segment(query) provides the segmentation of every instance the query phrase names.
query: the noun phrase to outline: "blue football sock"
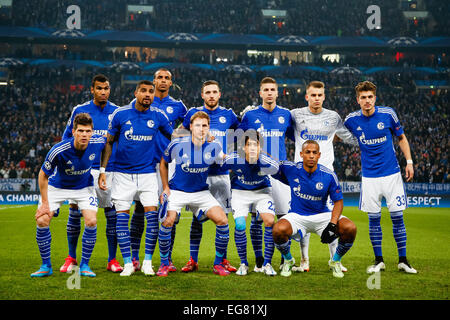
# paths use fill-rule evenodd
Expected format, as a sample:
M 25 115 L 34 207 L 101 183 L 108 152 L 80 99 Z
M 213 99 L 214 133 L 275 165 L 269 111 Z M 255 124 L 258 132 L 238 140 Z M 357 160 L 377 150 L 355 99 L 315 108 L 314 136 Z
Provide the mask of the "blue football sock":
M 198 258 L 199 248 L 202 236 L 203 230 L 203 226 L 194 216 L 191 224 L 190 235 L 190 255 L 196 263 L 197 261 L 198 263 Z
M 247 244 L 246 225 L 246 221 L 245 217 L 239 217 L 235 219 L 235 231 L 234 235 L 235 239 L 235 243 L 239 257 L 241 261 L 241 263 L 248 265 L 247 256 Z
M 117 237 L 117 241 L 125 264 L 132 262 L 131 256 L 130 233 L 128 223 L 129 225 L 129 214 L 121 212 L 117 212 L 117 224 L 116 229 Z
M 69 254 L 72 258 L 76 259 L 77 244 L 81 230 L 81 214 L 79 210 L 75 209 L 69 208 L 69 215 L 66 228 L 67 234 L 69 253 Z
M 166 227 L 162 225 L 161 225 L 158 236 L 159 242 L 160 255 L 161 259 L 161 264 L 168 265 L 169 265 L 169 253 L 171 241 L 171 235 L 172 227 Z
M 376 257 L 382 257 L 382 239 L 381 218 L 381 212 L 377 212 L 379 213 L 370 213 L 368 214 L 369 220 L 369 234 L 373 249 L 374 253 Z
M 158 217 L 158 213 L 155 211 L 150 211 L 145 213 L 145 217 L 147 221 L 147 224 L 145 240 L 145 253 L 146 259 L 151 260 L 158 241 L 159 225 Z
M 393 225 L 393 233 L 395 241 L 396 241 L 398 252 L 399 257 L 406 257 L 406 244 L 407 238 L 406 229 L 404 223 L 403 214 L 402 210 L 397 212 L 391 212 L 391 218 Z
M 255 255 L 256 258 L 261 257 L 263 257 L 263 236 L 262 225 L 262 221 L 257 221 L 255 216 L 252 216 L 251 220 L 250 231 L 250 235 L 251 241 Z
M 176 231 L 176 223 L 172 226 L 171 237 L 171 243 L 169 251 L 169 260 L 172 261 L 172 253 L 175 239 Z
M 36 234 L 36 239 L 38 247 L 42 261 L 42 264 L 47 264 L 45 265 L 51 266 L 51 258 L 50 260 L 51 252 L 51 241 L 52 239 L 49 227 L 38 227 L 37 225 Z
M 280 244 L 275 243 L 275 247 L 279 250 L 282 256 L 285 260 L 291 260 L 292 258 L 292 256 L 290 252 L 290 242 L 289 240 L 284 243 Z
M 343 243 L 340 241 L 338 241 L 338 245 L 335 252 L 332 260 L 335 261 L 340 261 L 345 254 L 349 251 L 353 244 L 353 242 L 347 243 Z
M 85 227 L 82 238 L 82 254 L 81 265 L 85 264 L 89 264 L 89 261 L 91 256 L 96 242 L 97 230 L 97 226 L 90 227 L 86 226 Z
M 117 239 L 116 230 L 117 218 L 115 208 L 105 208 L 106 228 L 106 234 L 108 246 L 108 262 L 116 258 L 117 246 Z
M 134 212 L 131 218 L 130 227 L 130 242 L 132 253 L 132 258 L 138 260 L 139 260 L 139 253 L 142 236 L 145 228 L 145 214 L 142 206 L 136 205 Z
M 271 227 L 267 227 L 266 225 L 264 235 L 264 261 L 263 265 L 266 265 L 267 263 L 271 264 L 272 259 L 274 252 L 274 244 L 272 232 L 273 228 Z
M 215 242 L 216 254 L 214 262 L 214 265 L 220 264 L 226 252 L 229 239 L 229 226 L 227 223 L 226 225 L 216 226 L 216 233 Z

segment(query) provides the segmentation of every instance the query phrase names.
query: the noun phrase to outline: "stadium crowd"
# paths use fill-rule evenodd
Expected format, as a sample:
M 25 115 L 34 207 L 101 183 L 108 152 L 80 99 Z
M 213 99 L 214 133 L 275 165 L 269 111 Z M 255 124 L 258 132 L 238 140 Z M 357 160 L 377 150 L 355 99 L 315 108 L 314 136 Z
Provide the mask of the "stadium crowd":
M 251 55 L 243 51 L 238 53 L 234 50 L 232 56 L 225 59 L 215 51 L 211 51 L 211 58 L 209 50 L 180 50 L 172 57 L 168 57 L 164 52 L 160 53 L 155 49 L 157 53 L 152 57 L 148 52 L 148 48 L 128 48 L 120 47 L 108 48 L 95 46 L 59 45 L 40 45 L 34 47 L 30 44 L 9 44 L 9 50 L 5 51 L 0 57 L 9 57 L 33 59 L 80 60 L 92 60 L 106 62 L 134 62 L 155 63 L 159 62 L 184 63 L 196 63 L 238 65 L 275 65 L 274 55 L 264 52 L 260 52 Z M 366 53 L 357 53 L 347 52 L 340 55 L 339 61 L 332 60 L 328 57 L 324 58 L 320 55 L 315 55 L 309 62 L 291 59 L 287 56 L 281 56 L 278 65 L 285 66 L 307 65 L 316 66 L 328 66 L 335 67 L 348 65 L 370 67 L 380 66 L 401 67 L 409 66 L 420 67 L 450 67 L 450 57 L 445 54 L 436 54 L 422 55 L 415 53 L 403 53 L 403 57 L 397 59 L 395 52 L 391 53 L 378 52 Z
M 118 105 L 127 105 L 133 98 L 134 85 L 121 85 L 121 73 L 113 70 L 75 70 L 63 67 L 57 68 L 25 65 L 11 69 L 10 78 L 15 81 L 13 86 L 0 86 L 0 119 L 3 124 L 0 129 L 0 178 L 29 177 L 36 178 L 45 156 L 51 146 L 60 140 L 68 118 L 73 107 L 92 98 L 89 89 L 92 74 L 103 71 L 110 79 L 112 88 L 110 100 Z M 324 107 L 338 112 L 343 119 L 351 112 L 359 109 L 354 97 L 354 85 L 361 80 L 371 80 L 378 85 L 377 104 L 391 106 L 397 111 L 410 143 L 414 161 L 415 171 L 414 182 L 450 182 L 448 158 L 447 152 L 449 145 L 448 132 L 449 124 L 448 113 L 449 97 L 447 92 L 416 92 L 412 74 L 377 73 L 369 77 L 359 74 L 326 74 L 314 72 L 294 73 L 288 70 L 284 73 L 272 75 L 276 78 L 292 78 L 301 79 L 307 82 L 318 79 L 326 83 L 327 89 Z M 238 115 L 247 105 L 259 105 L 258 85 L 261 78 L 268 74 L 258 73 L 236 73 L 232 71 L 218 71 L 189 68 L 175 68 L 173 72 L 174 85 L 170 92 L 171 95 L 182 100 L 188 108 L 201 105 L 200 91 L 202 80 L 215 79 L 220 83 L 222 91 L 221 105 L 232 108 Z M 339 178 L 348 181 L 360 181 L 360 171 L 359 148 L 349 146 L 338 142 L 335 149 L 336 158 L 335 169 Z M 304 93 L 294 88 L 281 88 L 278 104 L 291 109 L 305 106 Z M 292 142 L 288 144 L 290 160 L 294 159 L 294 146 Z M 398 155 L 404 165 L 400 150 L 396 150 Z
M 382 16 L 380 29 L 369 30 L 365 25 L 369 15 L 366 11 L 373 1 L 367 0 L 358 1 L 346 0 L 339 1 L 329 0 L 240 0 L 218 1 L 182 0 L 166 1 L 144 0 L 118 0 L 113 2 L 104 0 L 92 1 L 82 0 L 77 2 L 82 11 L 82 29 L 99 30 L 145 30 L 171 32 L 206 33 L 213 32 L 239 34 L 267 34 L 323 36 L 331 35 L 346 36 L 363 36 L 367 35 L 386 36 L 426 36 L 450 34 L 450 23 L 441 12 L 448 12 L 449 5 L 446 1 L 432 0 L 424 1 L 426 9 L 432 14 L 425 20 L 406 21 L 397 1 L 383 0 L 376 1 Z M 14 0 L 10 12 L 1 15 L 0 24 L 5 25 L 36 27 L 50 27 L 58 29 L 65 29 L 67 16 L 66 9 L 74 1 L 62 0 L 42 0 L 37 8 L 32 1 Z M 127 13 L 127 4 L 153 5 L 154 13 Z M 263 17 L 261 9 L 287 10 L 286 18 Z

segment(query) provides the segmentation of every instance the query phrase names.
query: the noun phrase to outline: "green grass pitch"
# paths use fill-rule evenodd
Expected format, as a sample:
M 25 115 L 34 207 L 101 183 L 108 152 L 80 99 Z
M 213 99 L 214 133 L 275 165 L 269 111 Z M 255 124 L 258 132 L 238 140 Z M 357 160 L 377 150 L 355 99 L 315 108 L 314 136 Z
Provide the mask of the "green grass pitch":
M 34 214 L 37 206 L 0 206 L 0 300 L 24 299 L 28 300 L 39 299 L 85 300 L 90 299 L 136 299 L 159 300 L 163 299 L 190 300 L 246 300 L 357 299 L 385 299 L 404 300 L 419 299 L 448 300 L 450 277 L 450 234 L 448 230 L 450 223 L 450 209 L 410 208 L 405 211 L 405 222 L 408 236 L 407 247 L 408 259 L 419 272 L 416 276 L 397 271 L 397 252 L 392 233 L 392 225 L 387 209 L 383 209 L 382 223 L 383 231 L 383 251 L 387 270 L 380 275 L 378 288 L 369 289 L 367 285 L 369 277 L 365 271 L 374 258 L 369 238 L 367 216 L 354 207 L 346 207 L 343 213 L 357 224 L 358 232 L 354 246 L 344 258 L 343 263 L 349 270 L 343 279 L 334 279 L 328 268 L 329 251 L 326 245 L 321 244 L 318 235 L 311 236 L 310 253 L 310 273 L 294 273 L 289 279 L 280 276 L 270 277 L 252 272 L 243 278 L 234 274 L 227 277 L 220 277 L 212 273 L 215 227 L 211 221 L 204 223 L 204 234 L 200 248 L 198 272 L 187 274 L 177 271 L 166 278 L 146 277 L 141 271 L 127 278 L 106 271 L 107 255 L 107 245 L 105 233 L 105 221 L 103 210 L 99 210 L 97 243 L 92 256 L 90 265 L 97 278 L 81 278 L 80 289 L 69 289 L 66 282 L 71 275 L 59 273 L 59 268 L 67 254 L 66 225 L 68 213 L 68 206 L 63 207 L 59 216 L 51 222 L 52 242 L 52 261 L 54 274 L 47 278 L 31 278 L 30 274 L 38 269 L 41 262 L 35 238 L 35 227 Z M 184 211 L 178 225 L 173 256 L 174 263 L 179 270 L 189 259 L 189 232 L 192 214 Z M 233 265 L 238 266 L 239 260 L 234 242 L 234 222 L 230 215 L 230 239 L 227 256 Z M 251 271 L 254 266 L 254 253 L 248 236 L 248 254 Z M 299 261 L 299 243 L 293 242 L 291 253 Z M 272 263 L 277 271 L 281 255 L 276 249 Z M 157 247 L 153 261 L 155 266 L 159 267 L 159 252 Z M 141 260 L 144 254 L 144 239 L 141 246 Z M 81 235 L 77 254 L 81 256 Z M 118 248 L 118 261 L 123 262 Z M 368 283 L 376 284 L 375 279 Z

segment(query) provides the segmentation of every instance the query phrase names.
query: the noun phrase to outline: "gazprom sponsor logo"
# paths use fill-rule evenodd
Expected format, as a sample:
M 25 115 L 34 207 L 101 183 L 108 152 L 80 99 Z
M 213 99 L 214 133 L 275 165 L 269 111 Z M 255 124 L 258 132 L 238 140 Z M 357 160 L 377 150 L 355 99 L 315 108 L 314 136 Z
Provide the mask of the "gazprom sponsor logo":
M 210 130 L 210 134 L 215 137 L 222 137 L 226 136 L 226 131 L 214 130 Z
M 299 190 L 297 191 L 294 190 L 294 194 L 298 197 L 302 199 L 314 201 L 321 201 L 322 199 L 322 197 L 319 197 L 306 194 L 300 192 Z
M 190 167 L 190 163 L 189 162 L 181 164 L 181 170 L 187 173 L 202 173 L 206 172 L 209 168 L 209 166 L 205 167 L 193 168 Z
M 369 139 L 365 139 L 365 136 L 363 132 L 359 139 L 362 144 L 368 145 L 372 145 L 379 144 L 383 143 L 387 141 L 387 137 L 385 136 L 379 138 Z
M 265 179 L 264 179 L 253 181 L 248 181 L 244 179 L 244 176 L 238 176 L 238 180 L 243 184 L 248 185 L 258 185 L 263 183 L 267 180 Z
M 320 141 L 324 141 L 328 140 L 328 136 L 327 135 L 313 134 L 308 132 L 308 129 L 304 129 L 306 130 L 301 131 L 300 135 L 303 140 L 311 140 Z
M 267 130 L 256 130 L 262 135 L 260 136 L 267 137 L 282 137 L 284 133 L 278 130 L 273 130 L 269 131 Z
M 150 141 L 153 139 L 153 135 L 133 135 L 133 128 L 132 126 L 129 130 L 125 131 L 124 135 L 127 140 L 136 141 Z
M 94 130 L 94 134 L 97 135 L 107 136 L 107 132 L 109 131 L 106 130 Z
M 82 175 L 86 173 L 91 169 L 90 167 L 86 169 L 82 170 L 76 170 L 74 169 L 76 168 L 72 167 L 68 169 L 65 169 L 65 173 L 68 175 Z

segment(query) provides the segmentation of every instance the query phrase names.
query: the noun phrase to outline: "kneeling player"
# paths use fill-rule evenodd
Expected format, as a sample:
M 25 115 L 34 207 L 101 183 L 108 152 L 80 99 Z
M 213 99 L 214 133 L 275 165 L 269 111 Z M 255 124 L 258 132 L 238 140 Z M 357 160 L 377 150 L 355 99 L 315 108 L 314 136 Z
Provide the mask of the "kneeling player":
M 339 237 L 338 246 L 330 264 L 334 277 L 343 278 L 343 274 L 340 261 L 344 254 L 352 247 L 356 234 L 356 227 L 352 221 L 341 215 L 343 208 L 343 195 L 337 177 L 331 170 L 319 164 L 320 150 L 318 143 L 312 140 L 307 140 L 302 146 L 301 154 L 303 161 L 296 164 L 289 162 L 281 162 L 279 172 L 274 177 L 287 183 L 291 189 L 291 205 L 290 212 L 278 221 L 273 228 L 273 234 L 275 245 L 280 251 L 285 260 L 281 273 L 282 276 L 290 276 L 292 267 L 295 262 L 290 252 L 289 245 L 289 238 L 301 238 L 307 233 L 313 232 L 319 235 L 322 243 L 330 243 Z M 327 205 L 328 195 L 334 203 L 333 211 L 329 212 Z
M 42 264 L 39 270 L 31 274 L 32 277 L 40 277 L 49 276 L 53 273 L 50 259 L 51 237 L 49 226 L 52 218 L 63 202 L 68 200 L 78 204 L 85 221 L 85 227 L 82 239 L 82 258 L 80 266 L 80 276 L 96 277 L 95 273 L 88 266 L 89 260 L 96 242 L 97 226 L 96 217 L 98 206 L 91 169 L 95 159 L 101 153 L 106 141 L 102 136 L 93 136 L 93 124 L 92 119 L 87 113 L 80 113 L 74 119 L 73 138 L 61 142 L 52 147 L 48 154 L 40 171 L 38 179 L 42 203 L 38 208 L 35 216 L 37 225 L 36 239 L 42 260 Z
M 261 258 L 264 260 L 262 269 L 255 266 L 254 272 L 263 272 L 267 275 L 273 276 L 277 274 L 271 264 L 274 248 L 272 229 L 274 222 L 275 212 L 273 206 L 272 190 L 269 177 L 268 175 L 278 173 L 278 163 L 269 157 L 261 153 L 261 136 L 254 130 L 248 130 L 242 139 L 240 144 L 244 146 L 238 149 L 238 151 L 231 154 L 226 157 L 222 168 L 231 169 L 234 175 L 231 180 L 232 196 L 231 204 L 235 221 L 235 241 L 238 253 L 242 263 L 236 273 L 238 275 L 247 275 L 248 271 L 247 250 L 246 219 L 249 212 L 256 214 L 257 220 L 262 220 L 265 226 L 264 239 L 265 248 L 263 257 L 256 256 L 256 259 Z
M 208 219 L 212 220 L 216 225 L 216 236 L 215 240 L 216 252 L 214 263 L 214 273 L 223 276 L 229 275 L 229 272 L 222 263 L 223 257 L 226 252 L 229 239 L 229 229 L 227 216 L 219 203 L 211 194 L 206 183 L 210 166 L 215 163 L 222 162 L 224 157 L 221 146 L 216 142 L 207 142 L 206 138 L 209 131 L 209 116 L 205 112 L 199 111 L 191 117 L 190 124 L 191 136 L 174 139 L 168 146 L 161 159 L 160 172 L 164 191 L 162 197 L 165 193 L 168 197 L 167 216 L 162 224 L 158 235 L 161 259 L 161 265 L 157 273 L 158 276 L 168 276 L 169 262 L 168 257 L 171 240 L 171 229 L 177 217 L 183 207 L 188 205 L 198 220 L 202 222 Z M 168 165 L 172 160 L 176 161 L 174 173 L 169 182 L 168 175 Z M 194 270 L 198 269 L 197 263 Z

